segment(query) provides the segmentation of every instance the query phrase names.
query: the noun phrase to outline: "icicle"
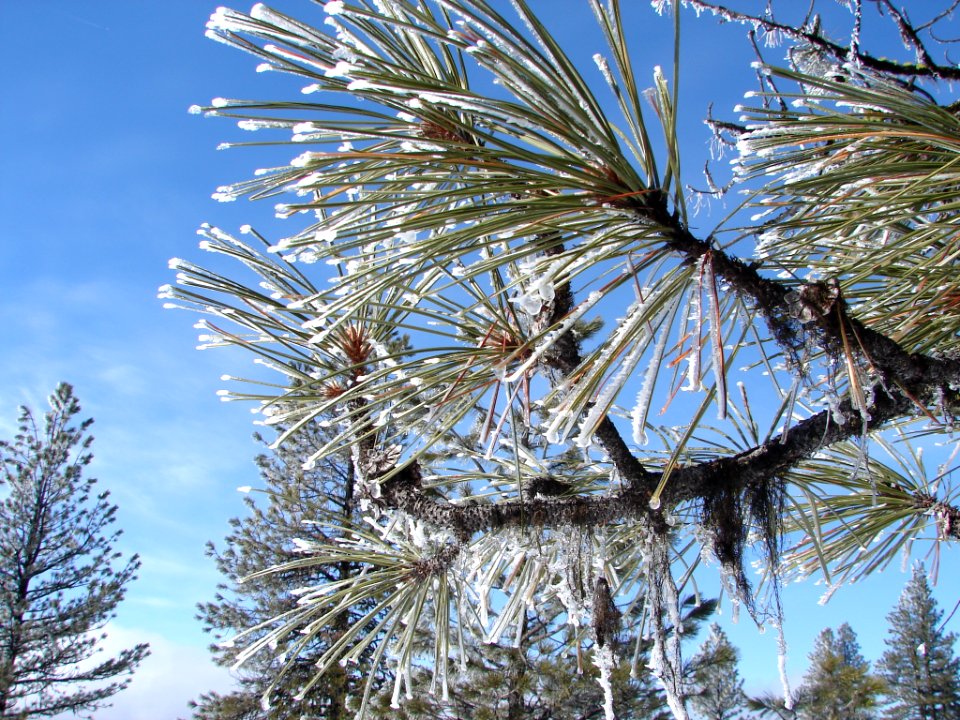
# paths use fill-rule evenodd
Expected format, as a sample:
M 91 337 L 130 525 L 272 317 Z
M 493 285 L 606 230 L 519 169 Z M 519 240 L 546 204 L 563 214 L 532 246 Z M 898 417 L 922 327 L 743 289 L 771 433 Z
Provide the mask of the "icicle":
M 399 701 L 404 677 L 404 673 L 402 669 L 398 667 L 395 678 L 393 693 L 392 692 L 390 707 L 393 709 L 399 709 L 400 705 Z
M 613 692 L 611 679 L 612 673 L 616 665 L 616 658 L 610 645 L 602 647 L 595 646 L 593 661 L 600 673 L 597 681 L 603 692 L 603 701 L 602 706 L 605 720 L 616 720 L 613 703 Z
M 580 447 L 587 448 L 592 444 L 593 435 L 600 422 L 606 415 L 616 396 L 622 389 L 646 350 L 655 328 L 664 323 L 664 332 L 669 325 L 669 318 L 680 300 L 676 300 L 665 307 L 651 320 L 645 322 L 645 333 L 643 337 L 635 340 L 629 352 L 624 356 L 616 373 L 606 379 L 602 388 L 594 399 L 586 416 L 579 424 L 580 432 L 573 442 Z M 633 304 L 614 334 L 608 342 L 608 347 L 619 347 L 625 337 L 642 319 L 651 302 L 657 296 L 653 295 L 644 300 Z M 665 344 L 665 335 L 659 339 L 651 363 L 658 366 L 657 357 L 662 356 L 661 342 Z
M 713 369 L 717 387 L 718 419 L 726 419 L 727 397 L 726 377 L 721 323 L 719 293 L 713 268 L 712 256 L 709 252 L 704 256 L 703 269 L 703 278 L 707 293 L 710 321 L 711 342 Z
M 510 624 L 511 616 L 505 608 L 500 614 L 496 622 L 491 630 L 484 639 L 484 642 L 488 644 L 498 644 L 503 633 Z
M 787 645 L 783 628 L 782 618 L 777 624 L 778 638 L 778 669 L 781 683 L 784 694 L 784 702 L 785 708 L 789 710 L 793 708 L 794 703 L 787 672 Z
M 651 651 L 649 667 L 660 682 L 665 693 L 668 705 L 677 720 L 690 720 L 684 704 L 682 682 L 682 659 L 680 654 L 679 633 L 681 626 L 678 622 L 680 614 L 677 588 L 671 573 L 669 556 L 670 546 L 666 537 L 651 532 L 646 541 L 647 548 L 646 557 L 648 570 L 647 581 L 647 611 L 654 643 Z M 668 636 L 665 625 L 665 613 L 673 624 L 673 630 Z
M 543 354 L 551 348 L 560 337 L 567 333 L 580 318 L 603 298 L 603 293 L 594 291 L 581 303 L 554 329 L 544 335 L 528 358 L 513 372 L 506 376 L 505 380 L 512 383 L 518 380 L 537 362 Z
M 408 701 L 413 699 L 412 688 L 412 681 L 410 669 L 410 663 L 408 662 L 405 666 L 403 672 L 403 682 L 405 689 L 405 697 Z
M 610 70 L 608 61 L 601 53 L 594 53 L 593 58 L 594 62 L 601 73 L 604 79 L 611 90 L 617 97 L 620 97 L 621 93 L 617 83 L 613 75 Z
M 632 412 L 632 421 L 633 441 L 639 445 L 644 446 L 649 442 L 645 430 L 651 400 L 655 385 L 656 378 L 660 369 L 666 344 L 668 324 L 661 328 L 656 344 L 653 355 L 646 369 L 642 385 L 637 395 L 636 404 Z
M 696 333 L 692 340 L 692 345 L 687 358 L 686 384 L 680 389 L 686 392 L 695 392 L 702 389 L 701 372 L 701 347 L 702 327 L 703 323 L 701 289 L 698 287 L 690 292 L 690 310 L 689 317 L 695 320 Z M 700 266 L 702 275 L 702 268 L 703 258 L 701 257 Z
M 524 634 L 524 617 L 522 614 L 518 619 L 516 627 L 516 632 L 513 640 L 512 647 L 517 648 L 521 648 Z
M 445 703 L 449 702 L 450 698 L 449 694 L 448 673 L 446 662 L 444 662 L 443 669 L 441 685 L 441 700 Z

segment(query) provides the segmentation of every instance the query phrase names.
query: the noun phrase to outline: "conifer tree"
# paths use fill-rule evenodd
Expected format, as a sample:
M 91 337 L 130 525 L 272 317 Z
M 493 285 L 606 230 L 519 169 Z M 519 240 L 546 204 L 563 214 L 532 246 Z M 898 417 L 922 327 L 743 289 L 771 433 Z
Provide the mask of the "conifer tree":
M 198 617 L 219 642 L 210 647 L 218 664 L 230 667 L 238 658 L 240 650 L 229 641 L 234 634 L 295 609 L 301 592 L 319 584 L 348 580 L 356 569 L 349 563 L 301 568 L 296 565 L 311 543 L 330 541 L 349 532 L 355 509 L 353 467 L 348 457 L 328 456 L 312 465 L 310 458 L 329 438 L 329 432 L 318 422 L 306 425 L 277 450 L 259 455 L 256 460 L 264 486 L 244 500 L 250 514 L 230 521 L 231 530 L 221 551 L 211 542 L 207 549 L 225 580 L 213 601 L 200 603 Z M 338 668 L 319 683 L 313 683 L 316 662 L 361 615 L 362 604 L 335 614 L 307 644 L 294 639 L 277 653 L 271 651 L 255 654 L 239 670 L 239 688 L 227 694 L 207 693 L 194 703 L 196 720 L 278 720 L 308 716 L 332 720 L 354 716 L 347 704 L 366 668 L 361 664 Z M 263 572 L 275 566 L 291 565 L 282 572 Z
M 710 625 L 710 633 L 691 662 L 692 670 L 692 686 L 689 697 L 691 705 L 699 717 L 705 720 L 737 720 L 743 717 L 742 713 L 746 700 L 738 668 L 739 651 L 729 640 L 726 634 L 718 624 L 714 623 Z
M 40 426 L 29 408 L 21 408 L 18 431 L 12 441 L 0 440 L 1 491 L 5 495 L 0 503 L 0 718 L 25 718 L 53 716 L 67 712 L 82 716 L 109 705 L 108 699 L 128 686 L 133 672 L 149 652 L 147 644 L 139 644 L 103 661 L 96 659 L 108 624 L 141 564 L 136 554 L 124 560 L 114 547 L 122 532 L 112 528 L 118 507 L 109 502 L 109 492 L 96 489 L 97 480 L 82 475 L 92 459 L 91 419 L 76 422 L 81 409 L 70 384 L 60 384 L 50 398 L 51 409 Z
M 887 647 L 878 664 L 879 673 L 886 680 L 890 705 L 885 712 L 887 720 L 954 720 L 960 717 L 960 660 L 954 656 L 955 633 L 945 633 L 941 625 L 942 613 L 932 595 L 924 567 L 919 563 L 914 566 L 911 577 L 904 589 L 895 608 L 887 617 L 889 624 L 888 637 L 884 640 Z
M 802 699 L 795 696 L 790 697 L 789 707 L 784 693 L 779 693 L 767 691 L 756 696 L 747 696 L 746 706 L 752 713 L 751 718 L 774 718 L 778 720 L 796 720 L 801 717 Z
M 747 705 L 759 718 L 771 717 L 786 720 L 870 720 L 877 717 L 878 697 L 885 687 L 881 679 L 870 673 L 869 663 L 862 656 L 856 636 L 849 624 L 845 623 L 835 632 L 829 628 L 822 631 L 815 640 L 814 648 L 809 656 L 810 665 L 803 682 L 791 695 L 789 704 L 784 697 L 769 693 L 748 698 Z
M 440 688 L 428 695 L 417 696 L 392 708 L 390 693 L 382 691 L 370 713 L 371 718 L 382 720 L 430 720 L 464 718 L 475 720 L 580 720 L 602 716 L 604 695 L 597 681 L 599 672 L 589 653 L 569 638 L 571 629 L 562 625 L 563 620 L 557 607 L 530 610 L 522 636 L 518 639 L 503 638 L 500 644 L 473 644 L 465 646 L 466 660 L 456 677 L 450 679 L 446 699 Z M 612 639 L 623 655 L 638 654 L 633 662 L 620 662 L 610 674 L 618 720 L 665 720 L 672 717 L 662 690 L 646 670 L 650 657 L 651 642 L 637 637 L 635 632 L 625 629 Z M 716 611 L 716 600 L 698 601 L 691 595 L 684 600 L 683 622 L 687 638 L 694 638 L 701 624 Z M 712 648 L 704 648 L 694 661 L 713 666 L 723 662 L 726 656 L 719 658 Z M 417 669 L 414 681 L 429 682 L 431 669 L 425 666 Z
M 844 623 L 835 632 L 829 628 L 822 631 L 817 638 L 810 656 L 810 666 L 798 694 L 800 700 L 797 704 L 803 718 L 811 720 L 870 720 L 874 718 L 879 696 L 883 689 L 882 681 L 870 673 L 869 662 L 862 657 L 856 635 L 848 623 Z

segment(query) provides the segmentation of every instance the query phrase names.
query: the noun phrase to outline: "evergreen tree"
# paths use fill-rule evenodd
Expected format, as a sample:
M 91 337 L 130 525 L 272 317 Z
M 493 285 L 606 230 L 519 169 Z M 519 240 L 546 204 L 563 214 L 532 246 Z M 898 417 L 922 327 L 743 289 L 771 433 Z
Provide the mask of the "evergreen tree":
M 782 695 L 768 693 L 747 699 L 747 707 L 760 718 L 771 717 L 786 720 L 847 720 L 870 720 L 876 716 L 878 697 L 886 689 L 883 681 L 877 676 L 870 673 L 869 663 L 862 657 L 854 630 L 845 622 L 836 632 L 828 628 L 819 633 L 809 658 L 810 666 L 802 684 L 794 691 L 788 708 Z
M 298 565 L 311 543 L 325 542 L 349 532 L 355 509 L 353 469 L 350 459 L 331 455 L 312 465 L 309 458 L 329 440 L 329 431 L 316 421 L 301 428 L 290 440 L 274 452 L 256 457 L 264 487 L 244 500 L 250 514 L 230 521 L 231 530 L 221 551 L 211 542 L 207 549 L 225 580 L 213 601 L 199 604 L 199 618 L 219 642 L 210 647 L 218 664 L 231 667 L 241 652 L 229 639 L 238 632 L 265 624 L 249 642 L 268 634 L 270 620 L 296 608 L 300 589 L 348 579 L 356 570 L 350 563 L 303 567 Z M 291 637 L 287 647 L 256 654 L 239 668 L 239 688 L 229 694 L 207 693 L 194 704 L 196 720 L 279 720 L 308 717 L 332 720 L 354 716 L 348 704 L 366 670 L 362 663 L 335 669 L 315 685 L 315 663 L 363 613 L 363 603 L 336 614 L 305 644 Z
M 51 407 L 40 428 L 30 408 L 21 408 L 18 431 L 12 441 L 0 441 L 0 456 L 6 493 L 0 508 L 0 718 L 27 718 L 57 715 L 61 713 L 85 714 L 109 705 L 108 699 L 128 685 L 133 672 L 149 652 L 147 644 L 139 644 L 105 660 L 95 661 L 108 624 L 141 563 L 135 554 L 126 560 L 113 549 L 122 531 L 111 529 L 118 507 L 109 502 L 109 492 L 96 490 L 96 479 L 82 477 L 92 458 L 91 419 L 75 422 L 81 409 L 70 385 L 63 383 L 50 398 Z
M 810 720 L 870 720 L 876 716 L 875 709 L 878 705 L 878 698 L 884 689 L 883 681 L 870 673 L 869 663 L 862 657 L 856 635 L 848 623 L 844 623 L 835 632 L 829 628 L 822 631 L 817 638 L 810 656 L 810 667 L 799 690 L 795 707 L 803 718 Z
M 803 708 L 802 698 L 792 697 L 788 708 L 783 693 L 768 692 L 755 696 L 747 696 L 746 707 L 753 713 L 751 717 L 758 718 L 775 718 L 779 720 L 797 720 Z
M 569 627 L 557 626 L 562 619 L 557 609 L 541 608 L 538 613 L 529 612 L 523 635 L 517 644 L 472 644 L 465 647 L 467 661 L 460 672 L 450 680 L 447 699 L 438 688 L 434 693 L 417 696 L 392 708 L 390 692 L 382 692 L 370 712 L 370 717 L 385 720 L 428 720 L 466 718 L 473 720 L 584 720 L 601 716 L 605 697 L 598 683 L 599 670 L 591 660 L 592 653 L 573 638 Z M 663 692 L 649 671 L 651 642 L 624 631 L 615 640 L 622 658 L 612 672 L 613 700 L 618 720 L 667 720 L 671 715 Z M 697 602 L 692 596 L 685 599 L 683 619 L 686 637 L 695 638 L 699 626 L 715 612 L 716 600 Z M 429 682 L 431 667 L 417 668 L 415 680 Z M 709 648 L 699 656 L 704 664 L 714 664 L 718 660 Z
M 879 673 L 886 680 L 890 704 L 884 716 L 890 720 L 954 720 L 960 716 L 960 659 L 954 657 L 955 633 L 945 633 L 940 625 L 942 613 L 933 597 L 923 564 L 916 564 L 895 608 L 887 617 L 889 624 L 888 637 L 884 640 L 887 648 L 878 664 Z
M 726 634 L 715 622 L 710 627 L 710 633 L 698 652 L 691 661 L 692 675 L 692 685 L 689 698 L 692 707 L 700 717 L 706 720 L 738 720 L 743 717 L 742 710 L 745 706 L 746 700 L 738 668 L 739 650 L 731 644 Z

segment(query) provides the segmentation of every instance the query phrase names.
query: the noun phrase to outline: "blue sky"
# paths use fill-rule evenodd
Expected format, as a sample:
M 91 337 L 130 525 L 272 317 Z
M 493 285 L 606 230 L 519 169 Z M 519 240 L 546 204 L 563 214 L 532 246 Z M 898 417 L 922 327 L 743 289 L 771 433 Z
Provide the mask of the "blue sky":
M 244 511 L 236 487 L 256 484 L 252 416 L 242 405 L 219 403 L 220 374 L 247 374 L 248 359 L 222 351 L 196 353 L 192 316 L 163 310 L 155 289 L 173 279 L 166 262 L 174 255 L 198 260 L 196 227 L 207 221 L 233 231 L 246 222 L 262 228 L 273 222 L 270 203 L 218 204 L 209 198 L 216 186 L 247 177 L 259 164 L 256 152 L 216 152 L 218 142 L 239 138 L 240 132 L 228 121 L 189 116 L 186 108 L 214 97 L 259 97 L 287 83 L 253 73 L 257 61 L 204 38 L 204 25 L 216 3 L 203 0 L 0 0 L 0 236 L 2 243 L 0 317 L 5 330 L 0 362 L 0 436 L 12 436 L 18 405 L 27 403 L 42 413 L 47 395 L 61 379 L 73 383 L 87 415 L 96 418 L 93 473 L 118 502 L 123 551 L 140 553 L 144 567 L 120 611 L 109 643 L 119 647 L 147 640 L 155 647 L 133 684 L 99 720 L 187 717 L 186 702 L 204 690 L 229 687 L 230 678 L 208 661 L 205 637 L 194 617 L 196 603 L 210 598 L 218 578 L 203 545 L 226 534 L 228 518 Z M 817 604 L 822 587 L 792 586 L 785 597 L 792 674 L 801 674 L 817 631 L 850 620 L 869 660 L 883 652 L 884 621 L 906 576 L 894 568 L 887 575 L 841 591 L 827 606 Z M 685 38 L 684 111 L 689 114 L 694 159 L 707 156 L 707 135 L 698 122 L 711 98 L 719 111 L 736 103 L 751 81 L 739 28 L 726 30 L 718 53 L 712 20 L 685 20 L 693 34 Z M 746 618 L 733 627 L 727 613 L 720 618 L 743 653 L 742 671 L 752 689 L 776 687 L 776 642 L 771 633 L 760 636 Z M 670 23 L 644 7 L 634 27 L 643 38 L 639 68 L 670 64 Z M 580 39 L 585 14 L 556 12 L 561 37 Z M 960 596 L 960 580 L 943 573 L 936 594 L 948 612 Z M 305 0 L 285 0 L 273 6 L 322 23 L 322 9 Z M 572 9 L 580 0 L 563 0 L 548 7 Z M 277 163 L 286 162 L 288 150 L 274 150 Z M 598 48 L 583 46 L 584 58 Z

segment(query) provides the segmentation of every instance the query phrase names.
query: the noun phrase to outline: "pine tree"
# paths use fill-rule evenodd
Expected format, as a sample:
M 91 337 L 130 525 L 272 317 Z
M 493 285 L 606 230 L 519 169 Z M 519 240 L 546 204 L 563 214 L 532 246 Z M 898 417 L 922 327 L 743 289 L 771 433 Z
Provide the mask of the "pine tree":
M 888 637 L 884 640 L 887 648 L 878 664 L 879 673 L 887 681 L 890 704 L 884 715 L 890 720 L 954 720 L 960 717 L 960 659 L 954 657 L 955 633 L 945 633 L 940 624 L 942 613 L 932 595 L 924 567 L 919 563 L 914 566 L 911 577 L 905 587 L 895 608 L 887 617 L 889 624 Z
M 777 693 L 768 691 L 756 696 L 747 696 L 746 706 L 752 713 L 751 718 L 775 718 L 779 720 L 796 720 L 801 717 L 801 712 L 803 708 L 803 700 L 795 695 L 791 699 L 790 706 L 788 707 L 783 693 Z
M 886 688 L 881 678 L 870 673 L 869 663 L 863 658 L 854 631 L 845 623 L 835 632 L 828 628 L 819 633 L 809 657 L 810 666 L 803 682 L 793 693 L 788 708 L 783 696 L 769 693 L 747 699 L 747 707 L 762 718 L 771 717 L 787 720 L 829 720 L 833 719 L 870 720 L 876 716 L 878 697 Z
M 605 698 L 598 684 L 598 668 L 591 660 L 591 652 L 569 637 L 571 629 L 557 624 L 564 619 L 556 608 L 539 608 L 537 612 L 530 610 L 524 632 L 517 642 L 502 642 L 498 644 L 472 644 L 465 647 L 467 663 L 450 681 L 446 700 L 440 688 L 427 695 L 418 696 L 395 707 L 389 692 L 382 692 L 370 712 L 370 717 L 385 720 L 427 720 L 463 718 L 474 720 L 578 720 L 600 716 Z M 625 630 L 614 639 L 621 652 L 622 660 L 612 671 L 613 701 L 619 720 L 666 720 L 671 716 L 664 694 L 649 671 L 651 643 Z M 715 612 L 716 600 L 698 601 L 692 595 L 683 601 L 685 637 L 694 638 L 701 624 Z M 417 668 L 415 680 L 430 682 L 430 667 Z M 701 661 L 708 665 L 717 659 L 707 649 Z
M 677 13 L 672 67 L 637 65 L 647 23 L 634 21 L 619 0 L 569 3 L 597 22 L 593 61 L 582 65 L 579 32 L 568 51 L 553 30 L 552 11 L 523 0 L 333 0 L 312 4 L 296 20 L 259 2 L 247 13 L 220 7 L 207 24 L 209 37 L 257 56 L 258 68 L 297 79 L 303 92 L 267 101 L 218 98 L 195 112 L 237 120 L 277 156 L 268 170 L 217 190 L 217 199 L 284 198 L 273 210 L 288 221 L 273 240 L 245 225 L 246 239 L 206 225 L 201 247 L 237 262 L 234 270 L 173 260 L 177 283 L 160 294 L 204 315 L 205 346 L 241 346 L 277 372 L 277 382 L 238 385 L 234 398 L 259 401 L 270 422 L 292 427 L 327 416 L 335 436 L 319 454 L 351 453 L 369 532 L 350 542 L 316 546 L 310 561 L 363 565 L 354 582 L 311 595 L 271 633 L 268 643 L 314 631 L 316 616 L 374 598 L 386 619 L 372 634 L 361 628 L 316 670 L 330 673 L 368 647 L 402 679 L 424 653 L 414 628 L 433 627 L 431 687 L 448 676 L 460 633 L 483 625 L 481 637 L 521 631 L 529 608 L 559 599 L 574 625 L 593 630 L 607 717 L 612 717 L 612 657 L 591 596 L 610 595 L 633 623 L 649 617 L 650 665 L 676 718 L 687 719 L 677 616 L 692 557 L 715 557 L 729 589 L 755 617 L 779 617 L 779 573 L 803 570 L 843 583 L 884 566 L 919 536 L 945 542 L 960 539 L 960 509 L 911 443 L 936 442 L 960 407 L 960 377 L 956 229 L 960 122 L 951 88 L 960 71 L 940 42 L 953 0 L 923 3 L 925 18 L 913 21 L 888 2 L 836 2 L 657 0 L 656 9 Z M 736 119 L 705 118 L 735 158 L 729 210 L 698 218 L 687 148 L 704 146 L 702 115 L 684 103 L 680 14 L 690 7 L 748 27 L 760 84 L 726 99 Z M 883 24 L 904 42 L 910 61 L 890 60 L 884 43 Z M 826 37 L 814 8 L 846 17 L 846 31 Z M 759 598 L 747 569 L 755 548 L 766 573 Z M 400 327 L 415 339 L 408 353 L 391 352 L 387 341 Z M 603 329 L 585 342 L 581 323 L 600 319 Z M 756 32 L 790 47 L 765 52 Z M 703 201 L 725 191 L 708 176 Z M 869 451 L 879 443 L 895 457 L 888 464 Z
M 310 423 L 277 450 L 256 457 L 263 486 L 244 500 L 250 514 L 232 519 L 222 552 L 211 542 L 207 550 L 227 582 L 221 584 L 214 601 L 199 604 L 199 618 L 220 643 L 210 646 L 218 665 L 231 666 L 241 652 L 229 639 L 243 630 L 266 623 L 256 638 L 268 634 L 269 620 L 297 608 L 298 591 L 319 584 L 347 580 L 356 570 L 348 563 L 317 567 L 297 568 L 309 544 L 328 541 L 349 531 L 356 510 L 353 489 L 353 469 L 349 459 L 331 455 L 312 465 L 309 458 L 329 440 L 329 432 L 319 423 Z M 363 604 L 338 613 L 307 644 L 300 645 L 294 637 L 278 657 L 271 649 L 254 656 L 238 670 L 239 688 L 229 694 L 207 693 L 194 704 L 196 720 L 280 720 L 308 716 L 330 720 L 353 717 L 347 702 L 356 691 L 365 670 L 363 663 L 335 670 L 317 684 L 311 683 L 315 675 L 315 663 L 360 616 Z M 291 563 L 288 569 L 270 571 Z
M 92 458 L 91 419 L 75 422 L 81 409 L 70 385 L 63 383 L 50 398 L 50 408 L 40 428 L 30 408 L 21 408 L 18 431 L 12 441 L 0 441 L 5 494 L 0 509 L 0 718 L 25 718 L 51 716 L 61 713 L 85 714 L 109 705 L 108 699 L 128 686 L 133 672 L 149 652 L 147 644 L 140 644 L 106 660 L 95 660 L 108 625 L 141 564 L 136 554 L 124 561 L 114 547 L 122 531 L 111 529 L 118 507 L 109 502 L 109 492 L 96 490 L 96 479 L 82 477 Z
M 802 718 L 810 720 L 870 720 L 876 716 L 875 711 L 878 705 L 878 698 L 884 688 L 883 681 L 870 673 L 869 663 L 862 657 L 856 635 L 848 623 L 844 623 L 835 632 L 829 628 L 822 631 L 817 638 L 810 656 L 810 666 L 802 684 L 797 692 L 798 697 L 795 706 Z
M 689 698 L 692 707 L 700 717 L 706 720 L 738 720 L 743 717 L 742 713 L 746 700 L 738 668 L 739 650 L 731 644 L 726 634 L 719 625 L 715 623 L 710 626 L 710 633 L 698 652 L 691 660 L 692 676 L 692 687 Z

